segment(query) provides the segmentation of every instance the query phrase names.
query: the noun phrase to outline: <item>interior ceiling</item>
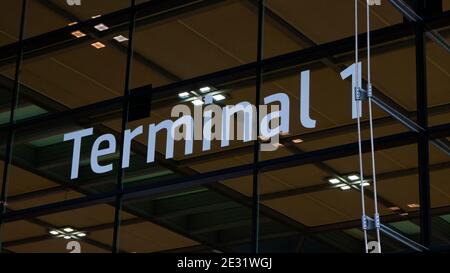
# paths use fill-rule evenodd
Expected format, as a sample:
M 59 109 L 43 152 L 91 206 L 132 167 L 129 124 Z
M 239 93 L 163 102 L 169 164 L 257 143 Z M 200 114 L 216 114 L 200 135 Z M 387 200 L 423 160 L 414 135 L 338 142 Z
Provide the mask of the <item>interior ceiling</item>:
M 151 84 L 156 87 L 248 63 L 254 62 L 256 57 L 257 16 L 252 1 L 227 1 L 158 22 L 137 27 L 135 38 L 135 57 L 132 70 L 132 88 Z M 96 50 L 88 44 L 81 44 L 40 56 L 24 60 L 21 78 L 22 84 L 66 108 L 76 108 L 122 95 L 126 60 L 126 45 L 106 39 L 98 38 L 107 47 Z M 328 187 L 327 178 L 337 174 L 349 174 L 357 171 L 357 156 L 352 156 L 268 172 L 261 175 L 261 192 L 264 206 L 308 228 L 356 220 L 360 218 L 360 193 L 355 190 L 344 191 Z M 329 135 L 320 135 L 323 130 L 351 125 L 350 110 L 350 83 L 342 80 L 333 68 L 322 66 L 311 72 L 311 116 L 317 120 L 317 129 L 305 129 L 297 122 L 299 115 L 298 73 L 305 68 L 299 66 L 294 74 L 283 74 L 276 78 L 264 79 L 263 96 L 279 92 L 288 92 L 291 102 L 291 131 L 285 138 L 285 146 L 274 152 L 261 154 L 264 160 L 351 143 L 357 141 L 354 127 Z M 233 201 L 225 201 L 201 211 L 153 222 L 145 221 L 124 226 L 122 230 L 123 252 L 148 252 L 190 247 L 211 242 L 208 226 L 183 234 L 176 234 L 180 229 L 213 211 L 217 214 L 240 210 L 246 218 L 240 222 L 247 229 L 250 215 Z M 267 7 L 317 45 L 353 35 L 353 1 L 293 1 L 267 0 Z M 48 228 L 70 225 L 80 229 L 114 222 L 114 209 L 110 203 L 39 217 L 40 225 L 32 222 L 18 221 L 6 224 L 6 241 L 12 242 L 28 238 L 43 238 L 32 242 L 4 244 L 8 250 L 16 252 L 66 251 L 59 240 L 48 240 Z M 382 216 L 399 214 L 389 208 L 396 205 L 405 213 L 419 210 L 407 206 L 418 202 L 418 179 L 416 173 L 392 178 L 392 173 L 417 168 L 417 145 L 409 145 L 377 152 L 377 173 L 386 174 L 386 179 L 380 179 L 379 194 L 384 200 L 380 205 Z M 373 81 L 378 90 L 390 98 L 404 111 L 413 113 L 416 107 L 415 94 L 415 53 L 413 45 L 381 51 L 373 57 Z M 82 21 L 99 14 L 105 14 L 125 8 L 128 1 L 84 1 L 81 7 L 68 7 L 64 1 L 46 1 L 32 0 L 29 7 L 26 35 L 30 37 L 63 27 L 77 18 Z M 193 156 L 183 157 L 184 146 L 176 144 L 175 161 L 184 172 L 199 173 L 252 163 L 252 150 L 247 143 L 232 142 L 231 148 L 223 149 L 215 142 L 210 152 L 202 152 L 197 141 Z M 11 197 L 58 187 L 62 181 L 67 181 L 70 150 L 65 146 L 66 156 L 49 168 L 20 161 L 12 169 L 9 193 Z M 432 42 L 427 44 L 428 101 L 430 109 L 450 103 L 450 55 Z M 308 47 L 299 37 L 283 28 L 275 20 L 265 17 L 265 58 L 271 57 Z M 18 34 L 19 1 L 9 1 L 1 4 L 7 12 L 0 20 L 0 46 L 16 42 Z M 44 196 L 26 198 L 11 202 L 10 209 L 16 210 L 84 196 L 90 192 L 66 188 L 61 191 L 52 191 Z M 449 171 L 448 167 L 431 171 L 432 208 L 450 206 Z M 401 23 L 402 17 L 391 5 L 385 4 L 372 10 L 373 28 L 378 29 Z M 89 238 L 96 241 L 85 241 L 85 252 L 104 252 L 111 241 L 111 227 L 89 232 Z M 251 83 L 225 88 L 228 104 L 254 100 L 255 85 Z M 169 117 L 172 106 L 181 102 L 172 100 L 153 109 L 150 117 L 130 122 L 129 128 L 161 121 Z M 252 196 L 252 177 L 242 177 L 219 182 L 244 197 Z M 407 131 L 402 125 L 391 121 L 376 125 L 375 136 L 379 137 Z M 450 114 L 448 106 L 446 111 L 430 111 L 430 125 L 447 124 Z M 431 146 L 430 166 L 448 163 L 448 156 Z M 181 207 L 195 201 L 196 192 L 167 198 Z M 100 123 L 105 130 L 120 131 L 121 121 L 115 117 Z M 25 142 L 25 148 L 17 150 L 36 160 L 40 154 Z M 0 66 L 0 74 L 13 79 L 15 65 Z M 235 227 L 222 224 L 222 231 L 218 223 L 221 238 L 228 238 Z M 123 221 L 143 217 L 135 210 L 123 213 Z M 164 154 L 164 134 L 157 137 L 157 151 Z M 91 180 L 106 179 L 110 188 L 116 176 L 91 176 Z M 56 150 L 57 142 L 40 149 L 47 155 Z M 155 197 L 148 197 L 148 202 L 160 206 L 152 211 L 162 211 L 164 202 L 154 201 Z M 146 175 L 155 171 L 144 165 L 136 170 Z M 376 119 L 388 116 L 376 107 L 373 114 Z M 140 136 L 136 140 L 141 147 L 146 147 L 146 136 Z M 291 189 L 314 188 L 303 193 L 288 193 Z M 366 153 L 365 168 L 370 176 L 370 162 Z M 91 171 L 85 161 L 81 174 L 87 174 Z M 299 144 L 289 142 L 299 136 L 305 141 Z M 270 194 L 287 192 L 282 196 L 270 199 Z M 79 123 L 72 122 L 63 126 L 81 127 Z M 367 196 L 366 202 L 372 212 L 372 200 Z M 444 10 L 449 9 L 449 1 L 444 1 Z M 142 160 L 142 152 L 134 151 Z M 89 190 L 101 190 L 92 186 Z M 14 231 L 20 226 L 20 234 Z M 366 128 L 363 135 L 369 136 Z M 184 200 L 184 195 L 193 197 Z

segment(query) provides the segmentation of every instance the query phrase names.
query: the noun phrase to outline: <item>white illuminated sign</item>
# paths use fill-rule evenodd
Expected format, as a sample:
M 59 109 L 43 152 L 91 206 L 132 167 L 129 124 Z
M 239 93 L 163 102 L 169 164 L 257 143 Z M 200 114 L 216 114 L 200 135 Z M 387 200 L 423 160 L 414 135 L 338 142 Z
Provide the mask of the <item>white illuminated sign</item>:
M 258 137 L 262 139 L 269 139 L 270 143 L 261 143 L 261 151 L 271 151 L 277 149 L 279 134 L 289 133 L 289 126 L 290 100 L 288 94 L 280 92 L 263 98 L 264 104 L 259 106 L 260 119 L 259 124 L 260 132 L 256 133 L 256 107 L 249 102 L 244 101 L 234 105 L 228 105 L 221 107 L 213 103 L 213 96 L 206 96 L 204 104 L 200 104 L 194 107 L 194 115 L 191 114 L 191 109 L 186 105 L 177 105 L 172 110 L 172 118 L 178 117 L 174 121 L 170 119 L 162 121 L 157 124 L 147 124 L 147 149 L 146 162 L 151 163 L 155 161 L 156 135 L 164 129 L 167 134 L 165 153 L 165 159 L 173 158 L 175 140 L 185 140 L 184 155 L 193 154 L 193 140 L 202 140 L 202 151 L 210 150 L 212 139 L 220 140 L 222 148 L 230 145 L 230 140 L 234 140 L 236 135 L 238 140 L 245 142 L 256 140 Z M 100 157 L 116 153 L 117 141 L 113 134 L 105 134 L 98 137 L 93 143 L 90 156 L 90 167 L 94 173 L 103 174 L 113 170 L 113 163 L 102 164 L 98 161 Z M 306 128 L 316 128 L 316 121 L 310 117 L 310 71 L 303 71 L 300 75 L 300 123 Z M 94 134 L 93 127 L 64 134 L 64 141 L 73 141 L 73 149 L 70 179 L 76 179 L 79 175 L 80 155 L 83 139 Z M 128 168 L 130 164 L 131 141 L 138 136 L 144 134 L 144 124 L 132 129 L 125 130 L 122 157 L 121 168 Z M 352 89 L 352 118 L 356 118 L 356 109 L 357 105 L 354 92 L 355 82 L 355 65 L 352 65 L 341 73 L 342 80 L 352 75 L 353 80 Z M 238 133 L 234 135 L 234 117 L 236 117 Z M 269 112 L 268 108 L 277 110 Z M 212 127 L 217 128 L 213 133 Z M 179 132 L 181 127 L 183 132 Z

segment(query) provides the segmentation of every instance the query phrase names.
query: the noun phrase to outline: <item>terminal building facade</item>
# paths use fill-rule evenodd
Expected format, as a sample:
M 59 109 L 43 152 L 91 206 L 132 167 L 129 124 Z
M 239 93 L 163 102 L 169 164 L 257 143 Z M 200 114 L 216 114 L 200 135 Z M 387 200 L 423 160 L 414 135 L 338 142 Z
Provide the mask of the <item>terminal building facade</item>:
M 165 0 L 107 1 L 20 0 L 1 2 L 0 34 L 0 171 L 2 175 L 0 232 L 1 252 L 23 253 L 36 252 L 67 253 L 75 250 L 84 253 L 222 252 L 241 253 L 267 252 L 320 253 L 332 252 L 364 253 L 364 240 L 361 222 L 360 176 L 356 122 L 352 115 L 352 81 L 341 77 L 341 72 L 355 62 L 354 1 L 302 0 Z M 450 0 L 385 1 L 370 7 L 373 93 L 397 113 L 395 117 L 375 105 L 373 114 L 378 204 L 382 225 L 431 251 L 450 251 L 450 61 Z M 192 153 L 185 153 L 185 142 L 174 142 L 172 157 L 168 158 L 166 148 L 167 133 L 156 134 L 154 161 L 148 162 L 148 125 L 172 119 L 171 111 L 175 105 L 202 106 L 209 95 L 221 107 L 246 101 L 254 105 L 263 104 L 263 99 L 277 93 L 287 94 L 290 100 L 289 131 L 281 133 L 273 151 L 260 151 L 262 137 L 251 141 L 233 140 L 224 148 L 219 140 L 212 140 L 210 150 L 204 151 L 201 140 L 194 140 Z M 370 164 L 368 108 L 362 107 L 362 121 L 365 197 L 368 215 L 373 215 L 373 175 Z M 300 123 L 302 78 L 303 71 L 309 71 L 309 116 L 316 122 L 309 129 Z M 404 253 L 418 250 L 383 232 L 380 239 L 384 253 Z M 90 129 L 91 134 L 85 136 L 79 148 L 76 176 L 71 175 L 75 142 L 65 140 L 65 134 Z M 360 41 L 362 67 L 366 68 L 365 17 L 366 1 L 356 1 L 360 12 Z M 143 132 L 129 140 L 128 155 L 123 153 L 125 131 L 142 126 Z M 102 136 L 113 136 L 115 147 L 97 141 Z M 98 165 L 111 167 L 108 172 L 92 170 L 93 158 Z M 398 7 L 399 2 L 406 4 L 416 17 Z M 124 156 L 129 157 L 128 167 L 120 168 Z M 410 121 L 419 126 L 416 131 L 405 125 Z M 93 147 L 106 152 L 91 156 Z M 367 235 L 370 242 L 376 238 L 372 229 Z M 361 79 L 368 79 L 364 68 Z

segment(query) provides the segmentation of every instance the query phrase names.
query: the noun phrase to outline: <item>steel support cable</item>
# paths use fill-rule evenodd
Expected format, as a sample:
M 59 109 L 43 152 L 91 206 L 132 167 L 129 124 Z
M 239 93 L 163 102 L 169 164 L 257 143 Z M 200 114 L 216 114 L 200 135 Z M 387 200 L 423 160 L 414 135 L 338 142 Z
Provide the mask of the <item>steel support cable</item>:
M 355 0 L 355 62 L 355 90 L 353 90 L 357 99 L 356 111 L 357 119 L 358 143 L 359 164 L 360 172 L 360 186 L 362 214 L 362 226 L 364 234 L 365 252 L 368 253 L 367 228 L 368 227 L 365 209 L 365 202 L 364 187 L 363 183 L 364 179 L 363 167 L 362 158 L 362 145 L 361 132 L 360 115 L 360 111 L 362 104 L 360 99 L 358 99 L 358 95 L 360 91 L 359 72 L 359 44 L 358 37 L 359 39 L 358 30 L 359 32 L 358 23 L 358 0 Z
M 376 171 L 374 140 L 373 118 L 372 111 L 372 93 L 371 70 L 371 42 L 370 29 L 370 1 L 366 0 L 366 18 L 367 26 L 366 24 L 367 40 L 367 73 L 368 77 L 367 86 L 368 101 L 369 111 L 369 129 L 370 133 L 371 153 L 372 173 L 373 189 L 374 211 L 374 215 L 376 232 L 377 240 L 378 252 L 381 253 L 380 221 L 378 206 L 377 186 Z

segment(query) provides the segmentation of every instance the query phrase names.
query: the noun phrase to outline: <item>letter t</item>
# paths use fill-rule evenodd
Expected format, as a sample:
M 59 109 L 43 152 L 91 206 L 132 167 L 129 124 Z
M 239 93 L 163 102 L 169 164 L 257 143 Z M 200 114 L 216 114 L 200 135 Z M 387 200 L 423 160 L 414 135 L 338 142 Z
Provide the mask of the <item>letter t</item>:
M 81 130 L 65 134 L 64 135 L 64 141 L 74 140 L 71 171 L 71 179 L 73 179 L 78 178 L 79 164 L 80 159 L 81 141 L 82 138 L 93 134 L 93 128 L 89 128 L 87 129 Z

